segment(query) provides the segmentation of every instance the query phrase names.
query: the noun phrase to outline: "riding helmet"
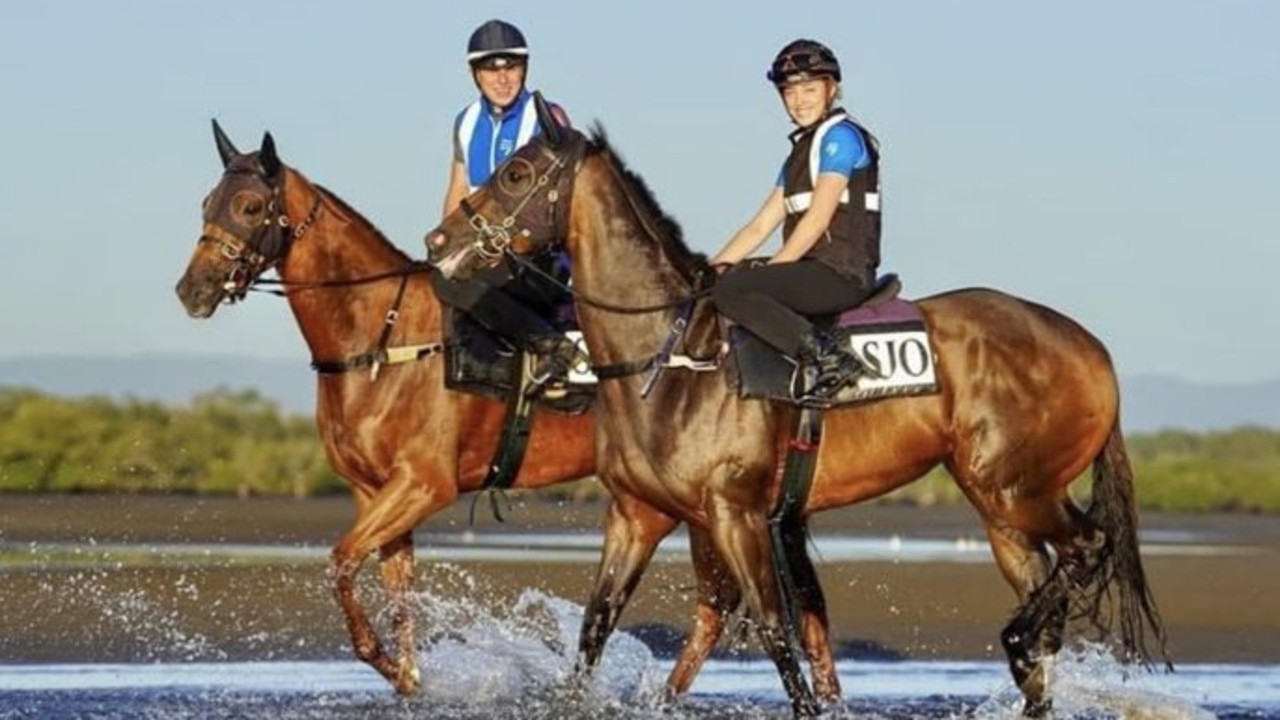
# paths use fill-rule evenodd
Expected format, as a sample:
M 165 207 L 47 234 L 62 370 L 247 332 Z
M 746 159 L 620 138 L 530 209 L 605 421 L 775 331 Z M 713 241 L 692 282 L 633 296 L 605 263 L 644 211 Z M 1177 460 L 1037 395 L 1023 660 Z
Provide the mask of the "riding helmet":
M 807 39 L 799 39 L 788 44 L 777 54 L 767 74 L 767 79 L 775 85 L 779 87 L 798 81 L 824 76 L 833 78 L 836 82 L 840 82 L 842 78 L 840 65 L 834 53 L 826 46 L 816 41 Z
M 474 67 L 501 68 L 514 63 L 528 56 L 528 48 L 525 38 L 519 29 L 507 22 L 495 19 L 484 23 L 473 32 L 468 43 L 467 61 Z

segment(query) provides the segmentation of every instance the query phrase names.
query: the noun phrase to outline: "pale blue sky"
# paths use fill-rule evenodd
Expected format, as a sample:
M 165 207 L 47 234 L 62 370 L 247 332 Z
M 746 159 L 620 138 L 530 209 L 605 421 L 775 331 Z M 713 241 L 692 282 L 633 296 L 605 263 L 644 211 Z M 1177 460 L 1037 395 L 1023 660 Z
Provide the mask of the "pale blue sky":
M 1088 326 L 1109 346 L 1122 375 L 1161 373 L 1199 380 L 1241 382 L 1280 377 L 1280 303 L 1274 291 L 1280 252 L 1280 4 L 1269 0 L 1001 2 L 610 2 L 239 2 L 13 0 L 0 5 L 0 149 L 7 169 L 0 177 L 0 356 L 42 354 L 237 353 L 307 360 L 306 350 L 282 301 L 258 294 L 204 322 L 187 319 L 172 291 L 200 229 L 199 202 L 221 173 L 207 122 L 216 115 L 240 147 L 255 147 L 264 129 L 272 130 L 284 161 L 338 192 L 409 252 L 420 256 L 422 232 L 436 223 L 447 172 L 451 118 L 475 93 L 462 59 L 469 31 L 489 17 L 504 17 L 523 28 L 532 45 L 531 85 L 564 105 L 579 126 L 599 118 L 630 165 L 643 175 L 696 249 L 712 252 L 749 216 L 766 194 L 787 149 L 785 116 L 763 75 L 776 49 L 799 35 L 831 44 L 846 66 L 846 105 L 881 138 L 885 189 L 884 269 L 899 272 L 911 297 L 974 284 L 1001 288 L 1058 308 Z

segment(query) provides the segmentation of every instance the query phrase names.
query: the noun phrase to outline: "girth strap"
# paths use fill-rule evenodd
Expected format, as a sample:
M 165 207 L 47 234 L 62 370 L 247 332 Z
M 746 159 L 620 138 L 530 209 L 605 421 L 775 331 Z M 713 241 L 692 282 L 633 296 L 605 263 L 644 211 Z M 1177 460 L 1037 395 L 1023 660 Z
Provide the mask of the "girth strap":
M 495 454 L 490 462 L 487 474 L 471 504 L 469 522 L 474 525 L 476 504 L 481 496 L 487 492 L 494 517 L 498 522 L 505 522 L 497 500 L 506 498 L 503 491 L 511 487 L 522 465 L 531 432 L 534 403 L 533 393 L 528 393 L 529 373 L 525 371 L 526 354 L 522 352 L 519 357 L 518 387 L 513 389 L 509 398 L 503 428 Z
M 821 434 L 822 410 L 815 408 L 802 408 L 797 417 L 784 465 L 781 489 L 778 500 L 769 518 L 770 537 L 777 578 L 782 595 L 788 633 L 793 644 L 799 646 L 801 638 L 801 621 L 798 594 L 803 591 L 796 582 L 791 554 L 804 552 L 809 537 L 804 511 L 810 492 L 815 471 Z

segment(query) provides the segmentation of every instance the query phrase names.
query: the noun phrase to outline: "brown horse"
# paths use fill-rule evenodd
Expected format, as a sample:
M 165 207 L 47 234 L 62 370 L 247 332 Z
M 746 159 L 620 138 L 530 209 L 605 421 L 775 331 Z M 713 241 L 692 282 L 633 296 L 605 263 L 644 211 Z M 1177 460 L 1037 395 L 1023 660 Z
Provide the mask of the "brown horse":
M 379 671 L 400 693 L 415 693 L 420 683 L 409 594 L 413 584 L 413 528 L 454 501 L 460 494 L 479 489 L 498 445 L 505 412 L 504 403 L 475 395 L 446 391 L 440 350 L 443 339 L 442 309 L 430 288 L 423 264 L 413 262 L 343 201 L 279 161 L 269 133 L 256 153 L 240 154 L 215 124 L 215 138 L 226 171 L 204 202 L 204 231 L 176 291 L 190 316 L 209 318 L 223 301 L 240 299 L 263 271 L 276 268 L 295 317 L 317 366 L 330 371 L 318 377 L 316 421 L 329 462 L 352 486 L 358 517 L 332 551 L 328 574 L 345 617 L 357 656 Z M 513 487 L 536 488 L 594 473 L 593 416 L 535 412 L 526 462 L 520 468 Z M 355 595 L 356 578 L 367 556 L 378 551 L 383 584 L 391 604 L 396 653 L 388 654 Z
M 560 241 L 571 257 L 579 318 L 594 363 L 612 371 L 599 387 L 599 475 L 625 509 L 630 527 L 654 527 L 649 533 L 612 531 L 624 518 L 611 515 L 599 578 L 584 621 L 581 650 L 588 668 L 597 660 L 624 599 L 644 569 L 637 545 L 681 520 L 708 534 L 729 575 L 703 578 L 696 624 L 668 683 L 676 692 L 685 689 L 723 629 L 723 615 L 743 597 L 760 623 L 797 712 L 812 710 L 806 686 L 792 678 L 776 627 L 782 599 L 765 521 L 780 492 L 779 467 L 796 411 L 789 406 L 739 398 L 727 371 L 686 375 L 670 369 L 646 396 L 638 369 L 659 353 L 684 303 L 703 297 L 710 272 L 703 257 L 690 253 L 641 180 L 623 166 L 598 128 L 590 138 L 544 123 L 544 134 L 501 167 L 492 182 L 428 237 L 433 259 L 446 274 L 465 275 L 500 252 L 519 256 Z M 1146 634 L 1153 633 L 1165 658 L 1165 633 L 1141 566 L 1131 472 L 1119 426 L 1117 381 L 1106 348 L 1078 324 L 1051 309 L 992 290 L 968 288 L 919 300 L 934 345 L 941 390 L 939 394 L 884 400 L 827 411 L 806 514 L 873 498 L 911 482 L 940 463 L 950 472 L 985 524 L 996 562 L 1021 603 L 1000 636 L 1029 717 L 1046 714 L 1051 707 L 1047 676 L 1070 617 L 1084 617 L 1101 633 L 1117 624 L 1125 658 L 1147 660 Z M 800 539 L 788 547 L 786 560 L 799 581 L 802 634 L 820 695 L 829 700 L 840 692 L 828 648 L 824 599 Z M 710 303 L 698 301 L 685 340 L 689 356 L 714 357 L 723 341 Z M 1067 487 L 1092 464 L 1092 503 L 1086 512 L 1073 503 Z

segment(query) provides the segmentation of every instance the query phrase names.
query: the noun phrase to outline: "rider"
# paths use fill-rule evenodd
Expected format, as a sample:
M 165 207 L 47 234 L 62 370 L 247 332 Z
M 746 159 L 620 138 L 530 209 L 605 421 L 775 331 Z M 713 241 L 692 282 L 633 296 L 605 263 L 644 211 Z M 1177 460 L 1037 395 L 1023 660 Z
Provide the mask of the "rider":
M 798 362 L 817 368 L 817 376 L 809 392 L 820 399 L 832 396 L 863 369 L 858 357 L 803 316 L 838 312 L 865 300 L 873 289 L 880 255 L 879 154 L 877 139 L 839 107 L 841 70 L 834 52 L 819 42 L 802 38 L 785 46 L 776 56 L 767 74 L 797 130 L 790 133 L 792 148 L 765 203 L 711 261 L 720 273 L 746 259 L 782 224 L 783 242 L 781 249 L 763 264 L 750 264 L 722 275 L 712 293 L 719 311 Z
M 457 114 L 454 126 L 454 150 L 450 179 L 443 206 L 443 215 L 451 215 L 468 195 L 489 180 L 496 168 L 540 131 L 532 94 L 525 86 L 529 55 L 525 37 L 513 24 L 494 19 L 481 24 L 469 38 L 467 58 L 480 97 Z M 555 304 L 544 285 L 535 288 L 506 258 L 493 267 L 482 270 L 470 278 L 445 278 L 439 271 L 431 274 L 433 288 L 440 301 L 464 312 L 485 327 L 526 351 L 540 354 L 545 358 L 535 372 L 535 386 L 565 375 L 577 357 L 577 347 L 554 328 L 548 318 Z M 548 104 L 553 116 L 564 127 L 570 123 L 560 106 Z

